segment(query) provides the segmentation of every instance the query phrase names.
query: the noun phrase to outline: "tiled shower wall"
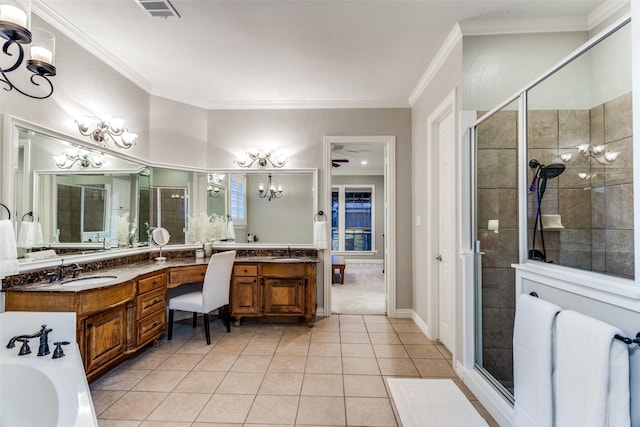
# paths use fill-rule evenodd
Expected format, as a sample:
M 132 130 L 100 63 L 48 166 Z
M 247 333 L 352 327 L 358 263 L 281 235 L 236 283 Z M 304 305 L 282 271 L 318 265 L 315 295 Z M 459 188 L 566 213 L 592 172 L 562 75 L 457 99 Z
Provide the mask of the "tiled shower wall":
M 542 214 L 560 214 L 565 229 L 545 232 L 547 258 L 557 264 L 633 278 L 633 252 L 632 127 L 631 96 L 630 92 L 589 110 L 558 110 L 530 111 L 528 115 L 528 159 L 534 158 L 543 164 L 559 163 L 561 153 L 572 152 L 573 157 L 559 177 L 549 180 L 542 204 Z M 513 383 L 512 337 L 515 312 L 515 272 L 510 264 L 518 262 L 518 239 L 517 137 L 518 127 L 516 111 L 499 111 L 478 126 L 476 151 L 477 167 L 476 181 L 477 195 L 477 235 L 481 245 L 482 258 L 482 366 L 509 389 Z M 578 155 L 576 146 L 585 143 L 594 145 L 605 144 L 608 151 L 619 151 L 620 155 L 614 164 L 605 166 L 596 161 Z M 529 246 L 537 207 L 536 193 L 528 194 Z M 499 232 L 487 231 L 489 219 L 499 219 Z M 596 174 L 591 180 L 580 180 L 578 172 Z M 530 185 L 534 172 L 530 170 L 528 176 Z M 541 249 L 539 234 L 535 247 Z
M 529 159 L 534 158 L 544 164 L 560 162 L 559 154 L 573 153 L 572 160 L 566 164 L 566 171 L 557 178 L 549 180 L 542 204 L 542 214 L 560 214 L 564 229 L 544 231 L 548 260 L 562 265 L 626 277 L 634 277 L 633 251 L 633 192 L 632 117 L 631 92 L 588 110 L 558 110 L 530 111 L 528 115 L 529 125 L 528 129 Z M 612 165 L 603 165 L 596 160 L 579 155 L 575 147 L 584 143 L 594 145 L 604 144 L 607 150 L 621 153 Z M 528 196 L 529 237 L 530 241 L 537 207 L 535 191 Z M 583 180 L 578 177 L 578 173 L 594 174 L 591 179 Z M 536 248 L 541 249 L 540 234 L 536 238 Z M 529 180 L 534 175 L 530 169 Z

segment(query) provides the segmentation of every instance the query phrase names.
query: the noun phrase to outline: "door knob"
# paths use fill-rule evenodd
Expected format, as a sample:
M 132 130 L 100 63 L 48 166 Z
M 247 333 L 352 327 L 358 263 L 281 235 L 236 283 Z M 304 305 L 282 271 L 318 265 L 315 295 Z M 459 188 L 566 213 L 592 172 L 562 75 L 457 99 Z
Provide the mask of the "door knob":
M 437 257 L 436 255 L 436 260 L 441 261 L 443 260 L 442 255 L 438 255 Z

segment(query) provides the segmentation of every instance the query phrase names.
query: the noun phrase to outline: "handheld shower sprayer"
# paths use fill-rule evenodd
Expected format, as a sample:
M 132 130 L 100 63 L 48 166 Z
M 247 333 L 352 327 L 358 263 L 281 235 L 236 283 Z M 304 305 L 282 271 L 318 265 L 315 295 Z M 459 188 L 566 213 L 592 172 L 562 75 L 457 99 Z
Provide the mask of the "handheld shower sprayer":
M 533 159 L 532 158 L 529 162 L 529 167 L 532 169 L 537 169 L 534 173 L 534 175 L 531 183 L 529 187 L 529 192 L 533 192 L 536 191 L 538 181 L 541 169 L 543 165 L 540 164 L 537 160 Z

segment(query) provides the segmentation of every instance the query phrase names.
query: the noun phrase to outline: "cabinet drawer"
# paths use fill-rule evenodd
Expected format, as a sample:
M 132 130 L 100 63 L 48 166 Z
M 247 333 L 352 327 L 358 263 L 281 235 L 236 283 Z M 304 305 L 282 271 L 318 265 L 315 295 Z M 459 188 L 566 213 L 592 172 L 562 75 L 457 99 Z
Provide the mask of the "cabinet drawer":
M 132 300 L 135 295 L 135 288 L 133 282 L 127 282 L 120 284 L 111 286 L 104 288 L 83 292 L 80 294 L 79 309 L 80 314 L 95 312 Z
M 137 318 L 141 319 L 152 313 L 166 308 L 166 293 L 165 289 L 157 289 L 157 290 L 146 293 L 137 297 Z
M 233 271 L 233 275 L 236 276 L 242 277 L 243 276 L 257 276 L 257 273 L 258 269 L 257 265 L 246 265 L 241 264 L 237 265 L 234 265 Z
M 146 342 L 156 338 L 164 331 L 166 322 L 166 314 L 165 310 L 161 310 L 138 322 L 138 331 L 137 335 L 138 339 L 138 345 L 142 345 Z
M 295 277 L 299 278 L 307 276 L 307 265 L 303 263 L 263 263 L 260 267 L 260 275 L 268 277 L 272 277 L 291 278 Z
M 157 275 L 144 279 L 138 280 L 138 293 L 141 294 L 156 289 L 166 286 L 167 280 L 167 274 L 160 274 L 162 275 Z
M 202 282 L 205 276 L 207 265 L 204 265 L 196 267 L 176 268 L 172 269 L 169 273 L 169 281 L 170 285 L 175 285 L 187 283 L 191 283 Z

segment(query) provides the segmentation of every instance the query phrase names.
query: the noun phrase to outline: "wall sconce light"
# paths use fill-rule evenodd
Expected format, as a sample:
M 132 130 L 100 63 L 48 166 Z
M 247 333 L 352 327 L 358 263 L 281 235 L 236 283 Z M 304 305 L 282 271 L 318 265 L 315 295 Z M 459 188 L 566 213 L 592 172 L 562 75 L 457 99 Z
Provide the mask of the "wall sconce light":
M 48 78 L 56 75 L 56 69 L 54 65 L 55 49 L 55 37 L 48 31 L 37 28 L 30 32 L 31 9 L 29 1 L 15 0 L 4 0 L 0 6 L 0 36 L 6 40 L 3 45 L 2 52 L 8 57 L 15 57 L 15 62 L 6 68 L 0 68 L 0 82 L 4 83 L 6 92 L 14 89 L 25 96 L 35 99 L 45 99 L 53 93 L 53 85 Z M 45 88 L 41 95 L 30 94 L 14 85 L 7 74 L 14 71 L 21 66 L 25 58 L 24 45 L 31 44 L 26 62 L 26 69 L 33 73 L 30 78 L 31 83 L 37 87 L 41 86 Z M 44 81 L 45 85 L 41 85 Z
M 84 116 L 75 119 L 79 131 L 82 135 L 91 137 L 96 142 L 101 144 L 106 148 L 110 139 L 114 142 L 117 147 L 127 149 L 134 145 L 138 135 L 130 132 L 125 126 L 124 120 L 106 115 Z M 91 130 L 93 120 L 96 121 L 95 129 Z M 120 140 L 115 138 L 120 136 Z
M 492 219 L 488 220 L 488 225 L 487 227 L 488 231 L 492 231 L 497 234 L 499 233 L 499 220 L 495 219 Z
M 208 195 L 209 197 L 218 198 L 220 197 L 220 188 L 212 185 L 208 185 L 208 190 L 207 188 Z
M 241 160 L 235 160 L 235 162 L 238 166 L 248 168 L 252 166 L 256 162 L 258 162 L 258 168 L 263 169 L 270 163 L 273 167 L 278 168 L 282 168 L 286 164 L 288 160 L 279 156 L 275 156 L 276 158 L 275 160 L 271 158 L 274 154 L 274 149 L 266 153 L 260 150 L 253 149 L 249 149 L 245 154 L 245 159 Z
M 268 174 L 268 180 L 266 188 L 263 183 L 259 183 L 258 194 L 260 198 L 267 198 L 268 202 L 273 198 L 281 198 L 283 194 L 283 189 L 281 185 L 278 185 L 277 190 L 275 184 L 272 184 L 272 178 L 271 174 Z
M 54 157 L 57 167 L 63 169 L 69 169 L 77 163 L 81 169 L 92 168 L 99 168 L 104 165 L 105 159 L 104 155 L 80 148 L 73 147 L 67 149 L 61 154 Z
M 614 163 L 621 152 L 613 152 L 607 151 L 604 145 L 597 145 L 593 146 L 589 144 L 581 144 L 576 147 L 579 153 L 586 157 L 589 157 L 604 165 L 608 165 Z M 570 162 L 572 158 L 572 153 L 564 153 L 560 155 L 563 162 L 566 163 Z
M 582 173 L 584 172 L 576 174 L 578 175 L 579 179 L 584 180 L 590 180 L 596 177 L 597 173 Z
M 217 198 L 220 197 L 221 193 L 220 194 L 221 188 L 218 186 L 221 185 L 224 179 L 224 174 L 216 173 L 208 174 L 207 179 L 208 180 L 207 191 L 209 197 Z

